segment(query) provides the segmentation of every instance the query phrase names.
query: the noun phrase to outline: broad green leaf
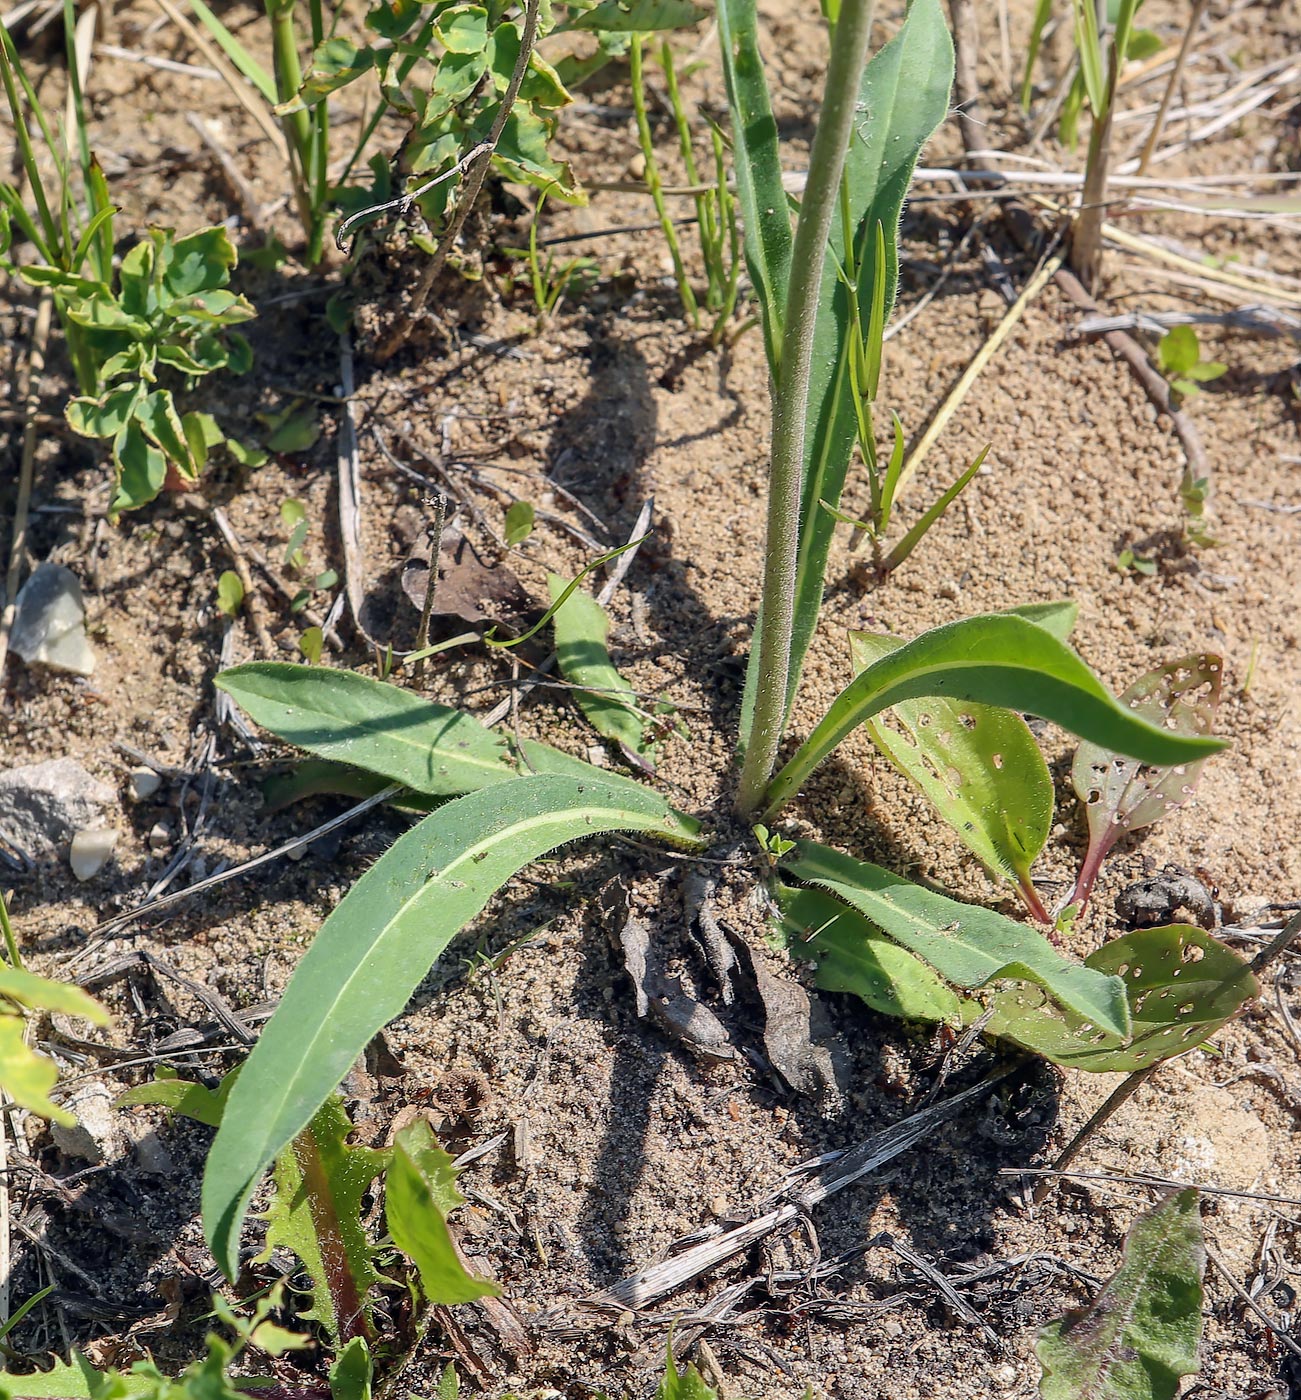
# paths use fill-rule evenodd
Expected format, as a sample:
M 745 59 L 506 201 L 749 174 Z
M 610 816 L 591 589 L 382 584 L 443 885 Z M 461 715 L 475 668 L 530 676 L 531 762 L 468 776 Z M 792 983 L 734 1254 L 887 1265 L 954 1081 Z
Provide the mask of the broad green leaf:
M 1067 1008 L 1049 1005 L 1036 987 L 1024 986 L 998 990 L 987 1002 L 994 1013 L 986 1032 L 1011 1040 L 1062 1065 L 1086 1071 L 1128 1073 L 1199 1047 L 1259 992 L 1258 983 L 1243 960 L 1204 931 L 1186 924 L 1139 930 L 1110 941 L 1086 958 L 1084 966 L 1097 974 L 1122 978 L 1129 1009 L 1131 1031 L 1124 1045 L 1109 1045 L 1093 1023 Z
M 1172 327 L 1159 340 L 1157 346 L 1158 363 L 1166 374 L 1185 374 L 1198 362 L 1200 351 L 1197 335 L 1193 327 L 1185 324 Z
M 164 285 L 173 297 L 187 297 L 227 286 L 230 271 L 238 264 L 237 252 L 225 226 L 208 226 L 165 245 L 160 251 Z
M 1039 1394 L 1049 1400 L 1174 1400 L 1182 1377 L 1198 1371 L 1197 1351 L 1202 1332 L 1203 1278 L 1206 1258 L 1197 1190 L 1191 1188 L 1169 1196 L 1135 1219 L 1125 1237 L 1121 1265 L 1088 1308 L 1073 1310 L 1040 1331 L 1035 1350 L 1043 1369 Z
M 286 116 L 315 105 L 363 75 L 375 66 L 377 55 L 370 47 L 360 48 L 345 37 L 336 35 L 319 44 L 312 56 L 311 64 L 295 97 L 273 108 L 277 115 Z
M 1189 801 L 1204 768 L 1204 759 L 1164 766 L 1145 765 L 1094 743 L 1081 743 L 1072 762 L 1071 782 L 1088 815 L 1089 845 L 1070 902 L 1085 903 L 1107 854 L 1122 835 L 1149 825 Z M 1120 699 L 1133 713 L 1172 734 L 1201 737 L 1209 735 L 1220 701 L 1223 675 L 1223 658 L 1215 654 L 1198 652 L 1154 668 L 1125 690 Z
M 83 397 L 72 398 L 65 407 L 65 416 L 71 428 L 80 435 L 92 438 L 110 438 L 123 431 L 142 392 L 141 386 L 133 385 L 109 391 L 98 399 Z
M 874 56 L 864 72 L 859 101 L 864 116 L 847 150 L 844 179 L 849 211 L 848 220 L 834 219 L 815 326 L 809 401 L 813 415 L 805 445 L 795 603 L 787 702 L 792 703 L 821 608 L 827 561 L 837 522 L 819 504 L 839 505 L 857 433 L 858 413 L 852 390 L 850 357 L 857 328 L 840 270 L 855 266 L 859 308 L 871 307 L 877 278 L 884 278 L 884 307 L 887 317 L 894 304 L 898 269 L 897 239 L 902 207 L 920 151 L 947 115 L 953 76 L 953 46 L 940 0 L 913 0 L 897 35 Z M 877 267 L 877 225 L 883 233 L 884 262 Z M 747 679 L 747 694 L 753 689 L 753 659 Z M 846 247 L 846 221 L 854 246 Z
M 1018 605 L 1005 610 L 1008 614 L 1021 617 L 1045 629 L 1060 642 L 1067 643 L 1078 617 L 1078 604 L 1063 600 L 1034 604 Z
M 574 589 L 552 617 L 559 668 L 565 680 L 575 687 L 573 697 L 585 717 L 598 733 L 616 743 L 631 764 L 653 773 L 655 751 L 646 710 L 638 706 L 633 690 L 615 668 L 607 646 L 609 620 L 601 604 L 580 589 Z M 553 606 L 557 604 L 569 586 L 567 579 L 549 573 L 547 580 Z
M 856 727 L 886 707 L 928 695 L 997 705 L 1049 719 L 1083 738 L 1152 764 L 1175 764 L 1196 761 L 1225 747 L 1221 740 L 1180 736 L 1150 723 L 1116 700 L 1077 655 L 1040 625 L 1011 614 L 986 614 L 960 620 L 924 633 L 862 671 L 833 702 L 827 714 L 769 786 L 767 817 L 795 794 L 807 776 Z
M 98 1025 L 108 1025 L 110 1018 L 108 1012 L 84 990 L 71 984 L 42 977 L 20 968 L 16 968 L 0 963 L 0 996 L 29 1008 L 55 1011 L 84 1018 Z
M 1031 880 L 1030 869 L 1046 843 L 1053 816 L 1053 782 L 1034 737 L 1020 716 L 1005 708 L 935 697 L 901 702 L 864 723 L 875 745 L 928 797 L 948 825 L 996 877 L 1011 876 L 1037 918 L 1050 922 Z M 851 655 L 857 672 L 899 648 L 902 639 L 867 633 L 850 633 Z
M 71 1126 L 76 1121 L 73 1115 L 53 1103 L 48 1095 L 58 1080 L 58 1070 L 53 1060 L 33 1050 L 25 1038 L 25 1023 L 21 1015 L 0 1013 L 0 1092 L 20 1106 L 60 1124 Z
M 624 775 L 591 764 L 562 751 L 536 741 L 521 739 L 517 748 L 522 770 L 526 772 L 570 777 L 580 781 L 592 781 L 636 794 L 645 794 L 650 791 L 645 785 Z M 677 829 L 677 835 L 666 833 L 665 838 L 676 844 L 695 845 L 701 824 L 668 806 L 666 801 L 664 811 L 672 813 Z
M 379 1277 L 372 1258 L 374 1252 L 361 1219 L 362 1196 L 388 1163 L 390 1153 L 347 1144 L 352 1127 L 338 1095 L 330 1095 L 308 1124 L 275 1159 L 274 1192 L 268 1211 L 265 1249 L 259 1259 L 266 1260 L 277 1246 L 289 1248 L 301 1261 L 311 1281 L 311 1305 L 299 1315 L 322 1325 L 335 1345 L 357 1334 L 368 1314 L 366 1294 Z
M 450 1306 L 501 1293 L 493 1281 L 471 1275 L 462 1263 L 451 1236 L 446 1216 L 464 1201 L 455 1184 L 457 1173 L 451 1157 L 438 1145 L 427 1122 L 418 1119 L 397 1134 L 386 1179 L 385 1201 L 387 1229 L 395 1244 L 416 1264 L 426 1301 L 437 1306 Z
M 656 794 L 540 775 L 498 784 L 442 806 L 396 842 L 354 885 L 317 934 L 240 1074 L 206 1164 L 202 1211 L 209 1244 L 228 1277 L 237 1271 L 239 1226 L 262 1172 L 312 1117 L 374 1034 L 400 1013 L 422 978 L 456 933 L 482 910 L 494 892 L 529 862 L 577 838 L 619 829 L 661 834 L 674 841 L 692 839 Z
M 1122 978 L 1077 965 L 1063 957 L 1047 939 L 1029 927 L 983 907 L 962 904 L 876 866 L 857 861 L 816 843 L 801 840 L 778 864 L 797 879 L 825 888 L 860 912 L 888 936 L 924 960 L 952 984 L 970 990 L 1004 979 L 1027 980 L 1045 988 L 1056 1003 L 1097 1027 L 1111 1046 L 1124 1040 L 1131 1026 Z
M 351 1339 L 342 1349 L 330 1367 L 328 1375 L 331 1400 L 371 1400 L 373 1375 L 373 1365 L 365 1339 L 359 1336 Z
M 220 672 L 215 683 L 230 695 L 253 720 L 286 741 L 319 757 L 366 769 L 419 792 L 434 795 L 460 794 L 519 777 L 503 741 L 465 713 L 421 699 L 410 691 L 351 672 L 289 663 L 249 663 Z
M 237 1076 L 237 1070 L 226 1075 L 217 1089 L 212 1090 L 201 1084 L 176 1077 L 173 1072 L 160 1065 L 155 1080 L 129 1089 L 117 1098 L 113 1107 L 160 1106 L 174 1113 L 215 1128 L 220 1124 L 225 1105 Z
M 744 243 L 746 262 L 759 306 L 770 373 L 775 376 L 780 362 L 793 240 L 789 206 L 782 179 L 778 130 L 773 113 L 759 44 L 756 0 L 719 0 L 716 9 L 723 69 L 731 114 L 735 178 L 745 234 Z
M 434 35 L 444 48 L 453 53 L 468 54 L 482 52 L 488 41 L 488 12 L 480 5 L 457 5 L 442 11 L 434 28 Z
M 617 33 L 645 33 L 689 26 L 706 17 L 710 11 L 687 0 L 600 0 L 590 8 L 576 12 L 567 20 L 556 27 L 558 32 L 566 30 L 593 30 Z
M 158 390 L 146 395 L 136 408 L 135 420 L 148 438 L 161 450 L 167 461 L 175 467 L 183 478 L 196 481 L 200 470 L 192 457 L 182 421 L 170 391 Z
M 855 994 L 877 1012 L 907 1020 L 957 1022 L 961 1004 L 951 988 L 926 964 L 880 932 L 868 919 L 827 893 L 814 888 L 779 885 L 776 895 L 782 918 L 780 926 L 788 951 L 795 957 L 815 960 L 815 982 L 822 990 Z
M 154 499 L 162 489 L 166 479 L 166 459 L 161 451 L 151 443 L 133 417 L 116 435 L 113 444 L 113 454 L 117 472 L 114 495 L 110 505 L 110 517 L 123 510 L 137 508 Z
M 513 501 L 505 514 L 505 537 L 507 545 L 512 548 L 523 542 L 533 532 L 535 521 L 535 509 L 530 502 L 523 500 Z
M 125 1374 L 115 1371 L 100 1372 L 80 1352 L 74 1352 L 71 1364 L 56 1360 L 52 1369 L 19 1376 L 0 1374 L 0 1400 L 123 1400 L 127 1397 L 157 1393 L 157 1382 L 146 1376 Z

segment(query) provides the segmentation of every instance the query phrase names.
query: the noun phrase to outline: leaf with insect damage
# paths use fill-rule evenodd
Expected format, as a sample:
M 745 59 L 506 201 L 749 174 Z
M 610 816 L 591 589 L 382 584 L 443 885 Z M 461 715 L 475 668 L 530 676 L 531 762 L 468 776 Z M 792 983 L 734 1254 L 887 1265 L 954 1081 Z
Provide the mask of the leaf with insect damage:
M 1087 740 L 1078 747 L 1071 769 L 1072 784 L 1087 813 L 1089 846 L 1069 902 L 1085 905 L 1104 859 L 1120 836 L 1149 825 L 1190 800 L 1206 760 L 1199 759 L 1168 765 L 1145 764 Z M 1165 664 L 1145 674 L 1124 692 L 1120 702 L 1140 718 L 1175 735 L 1208 737 L 1221 698 L 1223 661 L 1219 655 L 1199 652 Z
M 1046 843 L 1052 820 L 1054 786 L 1033 734 L 1021 717 L 1009 709 L 939 696 L 902 701 L 866 721 L 863 728 L 886 757 L 928 797 L 944 820 L 996 878 L 1011 877 L 1034 917 L 1046 923 L 1051 921 L 1030 876 L 1031 867 Z M 856 673 L 903 644 L 900 638 L 856 632 L 850 634 L 851 654 Z

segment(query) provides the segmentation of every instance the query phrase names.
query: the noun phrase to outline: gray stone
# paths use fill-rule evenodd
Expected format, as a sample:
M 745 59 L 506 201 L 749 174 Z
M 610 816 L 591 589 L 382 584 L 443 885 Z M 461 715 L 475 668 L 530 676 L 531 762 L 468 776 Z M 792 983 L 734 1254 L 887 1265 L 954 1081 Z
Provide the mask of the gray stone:
M 102 825 L 104 809 L 115 805 L 116 797 L 114 790 L 91 776 L 81 765 L 67 757 L 0 771 L 0 837 L 32 858 L 54 853 L 60 844 L 69 840 L 80 829 Z
M 161 787 L 162 777 L 152 769 L 144 765 L 131 769 L 129 776 L 130 792 L 134 801 L 144 801 L 154 796 Z
M 51 1135 L 56 1146 L 67 1156 L 97 1165 L 119 1157 L 127 1144 L 127 1135 L 119 1116 L 112 1107 L 113 1099 L 107 1087 L 101 1083 L 92 1082 L 80 1086 L 62 1105 L 78 1119 L 72 1127 L 51 1123 Z
M 67 568 L 47 561 L 38 566 L 19 591 L 10 641 L 11 648 L 25 661 L 84 676 L 93 674 L 96 658 L 85 635 L 85 614 L 81 586 L 76 576 Z

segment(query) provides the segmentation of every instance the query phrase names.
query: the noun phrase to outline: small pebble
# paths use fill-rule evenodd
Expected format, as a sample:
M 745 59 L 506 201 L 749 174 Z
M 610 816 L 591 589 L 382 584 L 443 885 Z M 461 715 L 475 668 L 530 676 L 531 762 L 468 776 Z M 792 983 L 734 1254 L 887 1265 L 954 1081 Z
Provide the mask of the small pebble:
M 951 601 L 958 601 L 961 597 L 961 591 L 957 583 L 950 581 L 946 581 L 939 586 L 938 592 L 939 596 Z
M 109 827 L 78 830 L 71 841 L 70 863 L 74 876 L 80 881 L 86 881 L 94 877 L 105 866 L 112 856 L 117 840 L 117 832 Z
M 55 1144 L 65 1156 L 97 1165 L 120 1155 L 126 1140 L 125 1130 L 112 1105 L 112 1095 L 106 1086 L 98 1082 L 91 1082 L 77 1088 L 63 1105 L 77 1120 L 74 1125 L 51 1124 L 51 1135 Z
M 609 766 L 609 757 L 602 745 L 592 745 L 587 747 L 587 762 L 596 767 L 604 768 Z
M 161 786 L 162 780 L 159 774 L 147 766 L 140 766 L 132 769 L 129 775 L 129 781 L 132 798 L 137 801 L 143 801 L 155 795 Z
M 721 1218 L 726 1215 L 728 1209 L 726 1200 L 722 1196 L 713 1198 L 709 1207 L 711 1214 L 716 1218 Z
M 155 824 L 150 831 L 147 838 L 150 851 L 154 854 L 161 854 L 169 849 L 172 843 L 172 834 L 170 828 L 161 822 Z

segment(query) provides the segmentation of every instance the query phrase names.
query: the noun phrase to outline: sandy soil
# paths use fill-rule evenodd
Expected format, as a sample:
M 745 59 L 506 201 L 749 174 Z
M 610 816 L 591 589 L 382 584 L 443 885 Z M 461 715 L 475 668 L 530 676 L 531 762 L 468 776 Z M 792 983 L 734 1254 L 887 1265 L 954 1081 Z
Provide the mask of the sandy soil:
M 1027 1397 L 1036 1393 L 1033 1331 L 1116 1268 L 1125 1227 L 1152 1197 L 1140 1187 L 1075 1182 L 1028 1212 L 1004 1169 L 1046 1160 L 1113 1088 L 1116 1079 L 1029 1071 L 878 1175 L 820 1207 L 815 1228 L 728 1265 L 645 1315 L 599 1315 L 581 1303 L 705 1224 L 754 1205 L 797 1163 L 900 1119 L 933 1082 L 941 1047 L 847 998 L 823 995 L 849 1092 L 835 1113 L 761 1070 L 761 1008 L 750 990 L 725 1008 L 683 924 L 683 861 L 616 844 L 538 867 L 456 942 L 385 1037 L 386 1056 L 348 1086 L 360 1134 L 378 1139 L 406 1106 L 428 1108 L 454 1151 L 502 1137 L 463 1177 L 462 1239 L 526 1321 L 532 1354 L 506 1355 L 476 1316 L 466 1317 L 486 1393 L 649 1394 L 674 1311 L 691 1317 L 727 1286 L 749 1280 L 739 1313 L 703 1333 L 733 1395 Z M 1118 848 L 1070 945 L 1081 956 L 1117 930 L 1116 891 L 1168 863 L 1206 872 L 1232 925 L 1301 888 L 1298 796 L 1298 373 L 1295 343 L 1207 331 L 1204 352 L 1231 368 L 1190 405 L 1214 475 L 1214 550 L 1181 544 L 1181 445 L 1107 346 L 1074 335 L 1079 313 L 1052 285 L 1035 300 L 930 455 L 901 507 L 905 524 L 987 443 L 991 454 L 972 488 L 887 586 L 867 584 L 844 535 L 832 556 L 826 609 L 791 730 L 804 734 L 849 676 L 845 629 L 869 626 L 909 634 L 972 612 L 1067 596 L 1081 607 L 1075 644 L 1115 690 L 1161 660 L 1208 648 L 1227 660 L 1218 730 L 1230 741 L 1188 807 Z M 335 269 L 276 271 L 240 270 L 240 285 L 259 306 L 253 375 L 212 390 L 229 431 L 256 434 L 258 413 L 317 403 L 319 444 L 253 472 L 214 471 L 199 498 L 170 498 L 109 528 L 105 470 L 86 443 L 53 432 L 40 444 L 29 555 L 68 563 L 83 579 L 99 666 L 88 684 L 9 663 L 0 695 L 0 759 L 6 767 L 68 753 L 122 793 L 115 864 L 83 886 L 61 858 L 4 875 L 23 943 L 38 970 L 87 977 L 117 1017 L 108 1033 L 46 1028 L 70 1092 L 141 1083 L 159 1058 L 188 1074 L 220 1075 L 238 1056 L 219 1033 L 198 1052 L 158 1053 L 169 1034 L 211 1019 L 193 995 L 142 965 L 104 978 L 126 953 L 148 952 L 244 1009 L 277 996 L 318 923 L 406 824 L 397 813 L 373 812 L 307 854 L 103 939 L 94 926 L 140 901 L 174 851 L 150 852 L 152 827 L 194 838 L 180 885 L 272 846 L 345 809 L 344 798 L 267 811 L 259 779 L 288 756 L 217 724 L 212 685 L 227 628 L 215 606 L 216 576 L 231 564 L 208 511 L 220 504 L 245 547 L 282 557 L 281 500 L 308 504 L 311 567 L 340 566 L 333 491 L 340 353 L 320 313 Z M 683 324 L 659 233 L 596 233 L 651 221 L 644 198 L 601 191 L 585 209 L 549 211 L 547 233 L 590 235 L 557 251 L 596 259 L 596 285 L 538 331 L 526 288 L 505 288 L 510 261 L 488 251 L 481 283 L 445 286 L 427 345 L 380 369 L 367 361 L 367 331 L 401 293 L 392 268 L 372 268 L 357 353 L 368 628 L 379 641 L 409 646 L 417 617 L 398 584 L 434 459 L 482 514 L 461 523 L 490 558 L 509 489 L 608 543 L 626 539 L 644 499 L 655 497 L 655 530 L 613 603 L 615 659 L 636 689 L 680 704 L 691 734 L 668 746 L 657 780 L 684 807 L 725 825 L 730 750 L 757 585 L 768 425 L 765 361 L 756 331 L 713 353 Z M 120 1364 L 151 1348 L 171 1365 L 197 1355 L 213 1272 L 196 1217 L 206 1130 L 137 1111 L 168 1152 L 163 1172 L 131 1149 L 57 1190 L 80 1169 L 30 1117 L 11 1146 L 12 1302 L 53 1281 L 58 1290 L 9 1341 L 33 1353 L 75 1343 Z M 1295 969 L 1285 961 L 1259 1004 L 1203 1051 L 1164 1067 L 1091 1143 L 1079 1169 L 1141 1172 L 1300 1199 Z M 128 219 L 187 227 L 232 215 L 229 190 L 183 114 L 204 111 L 268 206 L 282 195 L 278 170 L 222 84 L 100 57 L 93 74 L 94 140 Z M 922 190 L 904 218 L 902 314 L 953 264 L 939 292 L 890 344 L 885 399 L 914 439 L 1005 311 L 979 250 L 994 249 L 1019 288 L 1033 271 L 988 201 L 927 200 Z M 788 825 L 972 900 L 1013 907 L 908 785 L 856 738 L 809 784 Z M 754 1059 L 704 1064 L 636 1016 L 629 984 L 587 897 L 619 872 L 680 972 Z M 1206 1234 L 1229 1275 L 1287 1330 L 1296 1285 L 1294 1205 L 1208 1196 Z M 1212 1270 L 1199 1396 L 1294 1394 L 1295 1362 Z M 1293 231 L 1233 218 L 1130 212 L 1125 228 L 1177 240 L 1190 256 L 1301 288 L 1301 253 Z M 1297 47 L 1296 5 L 1233 9 L 1215 1 L 1189 82 L 1208 84 Z M 767 6 L 774 87 L 794 166 L 808 137 L 823 55 L 813 9 Z M 1183 174 L 1298 168 L 1294 113 L 1279 98 L 1164 167 Z M 617 182 L 637 167 L 626 85 L 617 81 L 565 120 L 563 141 L 586 182 Z M 1108 310 L 1224 309 L 1153 262 L 1112 252 L 1102 299 Z M 1043 735 L 1059 792 L 1058 824 L 1036 873 L 1050 896 L 1067 890 L 1085 843 L 1063 736 Z M 483 714 L 508 691 L 511 662 L 469 648 L 436 660 L 425 691 Z M 535 600 L 545 596 L 545 570 L 575 573 L 588 551 L 546 520 L 508 562 Z M 538 689 L 518 709 L 519 729 L 586 757 L 595 739 L 560 692 Z M 990 145 L 1022 143 L 992 14 L 980 17 Z M 728 872 L 719 909 L 780 978 L 798 975 L 766 946 L 750 868 Z M 116 43 L 191 61 L 189 41 L 138 4 L 115 12 Z M 996 1266 L 964 1293 L 989 1333 L 965 1323 L 884 1238 L 902 1242 L 959 1285 L 970 1265 Z M 1 307 L 11 377 L 30 332 L 33 303 L 12 285 Z M 451 1350 L 434 1327 L 403 1381 L 426 1394 Z M 127 801 L 132 749 L 169 770 L 156 797 Z M 270 589 L 262 600 L 278 655 L 291 655 L 300 624 Z M 722 87 L 704 38 L 689 97 L 719 115 Z M 17 435 L 4 458 L 0 538 L 10 537 Z M 69 383 L 58 355 L 41 386 L 45 410 L 57 413 Z M 950 122 L 926 155 L 938 167 L 962 151 Z M 1150 578 L 1116 570 L 1124 547 L 1158 562 Z M 1150 0 L 1147 24 L 1177 35 L 1173 7 Z M 523 226 L 495 215 L 492 243 L 519 246 Z M 235 660 L 259 655 L 244 621 L 227 644 Z M 332 661 L 374 671 L 369 649 L 352 643 Z M 266 220 L 289 243 L 293 226 L 273 208 Z M 664 126 L 666 179 L 678 178 Z

